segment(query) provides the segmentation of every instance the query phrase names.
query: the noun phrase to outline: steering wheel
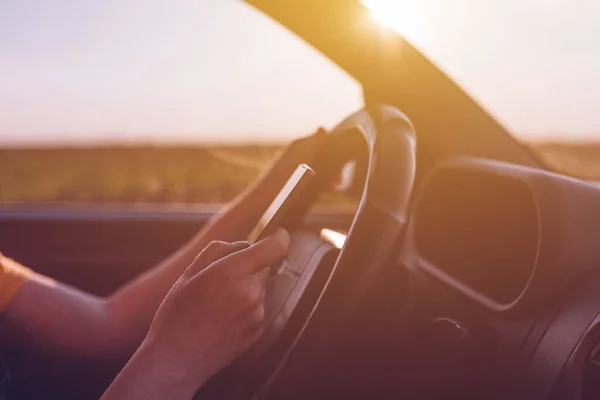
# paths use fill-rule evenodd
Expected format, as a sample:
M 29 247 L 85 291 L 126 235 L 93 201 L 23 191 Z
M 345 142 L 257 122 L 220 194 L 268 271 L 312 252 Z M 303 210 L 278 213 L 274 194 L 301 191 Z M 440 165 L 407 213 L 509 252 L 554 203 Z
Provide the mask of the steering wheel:
M 344 245 L 336 256 L 333 267 L 326 271 L 319 271 L 321 262 L 305 262 L 302 269 L 275 276 L 267 289 L 265 301 L 265 334 L 252 348 L 230 367 L 215 377 L 197 393 L 195 399 L 264 399 L 282 369 L 291 363 L 302 363 L 302 359 L 313 356 L 344 335 L 347 321 L 364 299 L 378 273 L 397 257 L 404 241 L 408 223 L 408 210 L 415 180 L 416 162 L 416 139 L 413 126 L 405 115 L 391 106 L 379 105 L 369 109 L 363 109 L 349 116 L 329 133 L 328 149 L 314 167 L 320 180 L 316 179 L 303 204 L 291 218 L 299 219 L 304 216 L 320 192 L 327 186 L 326 181 L 348 161 L 359 157 L 361 151 L 368 156 L 366 178 L 360 202 Z M 298 344 L 307 334 L 318 339 L 312 341 L 315 347 L 309 352 L 298 352 Z M 325 276 L 321 284 L 308 290 L 312 278 L 318 274 Z M 311 254 L 311 259 L 325 257 L 329 248 L 317 249 Z M 294 244 L 293 231 L 288 258 L 298 257 Z M 300 303 L 305 305 L 298 311 Z

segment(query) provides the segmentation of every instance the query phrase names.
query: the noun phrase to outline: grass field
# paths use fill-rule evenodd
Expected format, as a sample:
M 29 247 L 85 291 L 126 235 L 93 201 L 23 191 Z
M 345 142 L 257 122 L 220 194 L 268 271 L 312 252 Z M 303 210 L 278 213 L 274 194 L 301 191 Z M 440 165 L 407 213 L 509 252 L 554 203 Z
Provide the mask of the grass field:
M 279 151 L 278 147 L 247 146 L 243 147 L 171 147 L 159 148 L 149 147 L 46 149 L 0 149 L 0 202 L 81 202 L 114 203 L 151 202 L 170 203 L 225 202 L 231 199 L 253 180 Z
M 596 180 L 600 181 L 600 143 L 539 143 L 529 145 L 548 167 L 557 172 L 587 180 Z
M 277 146 L 254 146 L 224 147 L 213 146 L 209 147 L 130 147 L 39 149 L 0 149 L 0 202 L 82 202 L 105 203 L 222 203 L 230 200 L 255 178 L 280 150 Z M 600 144 L 577 144 L 546 143 L 530 145 L 547 165 L 558 171 L 587 179 L 600 179 Z

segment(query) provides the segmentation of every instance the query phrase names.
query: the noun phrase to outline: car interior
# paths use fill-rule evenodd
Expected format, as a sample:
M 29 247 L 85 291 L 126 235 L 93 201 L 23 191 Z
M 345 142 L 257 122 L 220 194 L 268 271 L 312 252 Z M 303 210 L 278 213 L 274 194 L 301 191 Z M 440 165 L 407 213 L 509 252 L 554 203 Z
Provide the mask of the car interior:
M 360 2 L 349 0 L 246 0 L 311 45 L 361 83 L 366 107 L 352 114 L 329 132 L 327 157 L 313 167 L 319 177 L 332 177 L 350 161 L 357 161 L 352 181 L 344 194 L 357 200 L 356 210 L 310 210 L 324 187 L 318 178 L 287 220 L 292 239 L 286 270 L 272 280 L 266 302 L 267 332 L 250 351 L 197 392 L 196 399 L 331 399 L 335 398 L 414 399 L 592 399 L 600 396 L 600 274 L 597 269 L 597 240 L 600 236 L 600 187 L 547 170 L 543 162 L 517 141 L 472 98 L 407 41 L 399 36 L 357 26 L 367 11 Z M 106 295 L 167 256 L 214 216 L 218 209 L 104 209 L 85 206 L 35 207 L 8 204 L 0 211 L 0 240 L 2 251 L 42 273 L 98 295 Z M 64 373 L 61 360 L 37 359 L 34 355 L 8 354 L 15 380 L 27 398 L 97 398 L 124 361 L 69 371 L 74 385 L 67 390 L 53 384 L 53 375 Z

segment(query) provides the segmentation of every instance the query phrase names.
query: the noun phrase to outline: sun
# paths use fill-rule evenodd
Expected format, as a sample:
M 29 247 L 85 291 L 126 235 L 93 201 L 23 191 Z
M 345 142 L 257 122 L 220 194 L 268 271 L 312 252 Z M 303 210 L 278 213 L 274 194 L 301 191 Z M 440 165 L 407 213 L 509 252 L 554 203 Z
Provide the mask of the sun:
M 422 40 L 427 33 L 427 24 L 431 3 L 427 0 L 360 0 L 369 10 L 373 19 L 380 25 L 392 29 L 396 31 L 406 38 L 412 41 L 417 41 Z

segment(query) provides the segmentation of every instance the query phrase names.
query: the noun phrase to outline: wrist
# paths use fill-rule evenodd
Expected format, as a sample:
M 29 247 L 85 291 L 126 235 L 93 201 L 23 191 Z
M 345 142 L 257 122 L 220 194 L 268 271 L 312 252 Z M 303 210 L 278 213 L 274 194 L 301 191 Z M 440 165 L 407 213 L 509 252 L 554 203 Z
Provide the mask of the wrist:
M 146 339 L 142 344 L 102 398 L 104 400 L 108 400 L 125 398 L 130 399 L 142 399 L 149 400 L 170 398 L 168 399 L 185 400 L 192 399 L 198 389 L 208 380 L 196 371 L 192 371 L 181 357 L 156 341 Z
M 140 358 L 144 364 L 150 366 L 152 376 L 160 383 L 165 386 L 176 387 L 182 392 L 192 395 L 208 380 L 209 376 L 205 373 L 202 365 L 196 362 L 196 357 L 189 357 L 189 352 L 181 351 L 170 345 L 169 341 L 164 341 L 146 338 L 140 347 Z

